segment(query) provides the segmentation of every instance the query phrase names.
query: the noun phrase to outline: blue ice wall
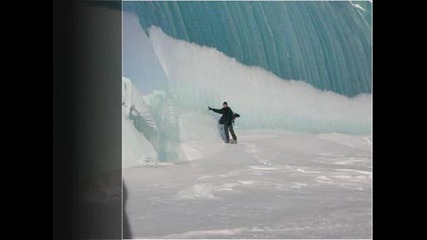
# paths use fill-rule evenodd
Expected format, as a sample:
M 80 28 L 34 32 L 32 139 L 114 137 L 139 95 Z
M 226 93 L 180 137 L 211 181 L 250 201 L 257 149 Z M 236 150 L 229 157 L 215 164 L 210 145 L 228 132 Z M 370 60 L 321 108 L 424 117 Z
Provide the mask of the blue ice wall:
M 371 93 L 371 30 L 371 2 L 313 1 L 236 2 L 232 1 L 216 2 L 181 2 L 166 1 L 154 2 L 147 1 L 137 2 L 123 2 L 123 10 L 138 14 L 141 25 L 148 35 L 149 26 L 158 26 L 167 34 L 174 38 L 214 48 L 246 65 L 262 67 L 283 79 L 291 79 L 304 81 L 321 90 L 328 90 L 351 97 L 363 93 Z

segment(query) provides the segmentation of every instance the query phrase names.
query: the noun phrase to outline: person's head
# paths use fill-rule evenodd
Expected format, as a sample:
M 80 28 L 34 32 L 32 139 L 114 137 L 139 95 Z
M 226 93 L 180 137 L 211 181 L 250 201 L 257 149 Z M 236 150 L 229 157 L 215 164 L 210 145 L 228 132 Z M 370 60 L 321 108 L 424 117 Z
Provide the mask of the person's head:
M 228 106 L 227 102 L 224 102 L 223 105 L 224 109 L 226 107 L 228 107 Z

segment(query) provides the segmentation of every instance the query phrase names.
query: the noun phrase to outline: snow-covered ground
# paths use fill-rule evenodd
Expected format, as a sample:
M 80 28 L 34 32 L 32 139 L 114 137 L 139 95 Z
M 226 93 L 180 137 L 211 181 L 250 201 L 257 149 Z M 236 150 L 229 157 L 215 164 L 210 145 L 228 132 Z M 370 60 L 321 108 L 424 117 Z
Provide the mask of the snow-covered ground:
M 260 132 L 244 132 L 237 130 L 239 144 L 225 144 L 219 139 L 191 140 L 183 142 L 181 147 L 188 161 L 173 161 L 165 163 L 149 162 L 144 166 L 123 169 L 124 182 L 128 191 L 126 210 L 134 238 L 372 238 L 372 140 L 370 136 L 356 136 L 332 133 L 320 134 L 266 131 Z

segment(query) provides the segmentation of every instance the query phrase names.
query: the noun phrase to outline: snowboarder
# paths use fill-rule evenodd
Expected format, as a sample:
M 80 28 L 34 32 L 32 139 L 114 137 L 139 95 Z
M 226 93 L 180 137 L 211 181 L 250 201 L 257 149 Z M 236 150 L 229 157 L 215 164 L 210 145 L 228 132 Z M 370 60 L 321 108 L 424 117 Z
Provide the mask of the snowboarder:
M 239 114 L 233 113 L 232 109 L 228 106 L 227 102 L 223 102 L 223 108 L 221 109 L 216 109 L 209 107 L 207 108 L 210 110 L 217 113 L 222 114 L 221 118 L 219 119 L 219 123 L 224 125 L 225 141 L 226 143 L 230 143 L 230 141 L 228 132 L 230 131 L 231 134 L 233 139 L 231 143 L 237 143 L 237 137 L 233 129 L 233 123 L 235 118 L 240 116 Z

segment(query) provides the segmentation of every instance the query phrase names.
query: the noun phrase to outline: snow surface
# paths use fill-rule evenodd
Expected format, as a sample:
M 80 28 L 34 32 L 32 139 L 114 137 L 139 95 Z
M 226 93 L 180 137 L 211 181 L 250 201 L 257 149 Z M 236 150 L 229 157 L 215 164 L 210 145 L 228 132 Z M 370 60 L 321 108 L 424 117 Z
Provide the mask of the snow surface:
M 371 238 L 372 224 L 371 200 L 372 196 L 372 139 L 368 136 L 353 136 L 341 134 L 318 134 L 283 132 L 237 132 L 239 144 L 226 144 L 216 140 L 192 140 L 183 143 L 186 155 L 192 161 L 178 161 L 170 163 L 153 164 L 142 167 L 124 169 L 124 182 L 128 190 L 127 212 L 134 238 Z

